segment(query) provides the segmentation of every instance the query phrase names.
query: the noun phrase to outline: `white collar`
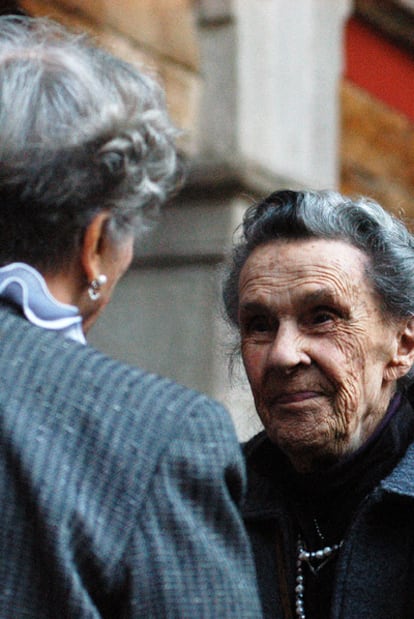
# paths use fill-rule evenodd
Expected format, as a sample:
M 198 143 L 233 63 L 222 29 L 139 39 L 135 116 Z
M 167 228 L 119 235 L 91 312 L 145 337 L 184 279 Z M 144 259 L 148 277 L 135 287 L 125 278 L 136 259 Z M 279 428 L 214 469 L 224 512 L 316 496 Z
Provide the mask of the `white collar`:
M 82 318 L 77 307 L 60 302 L 51 295 L 43 277 L 36 269 L 25 263 L 15 262 L 0 268 L 0 297 L 11 301 L 21 308 L 27 320 L 38 327 L 58 331 L 64 336 L 86 345 L 86 341 L 82 329 Z

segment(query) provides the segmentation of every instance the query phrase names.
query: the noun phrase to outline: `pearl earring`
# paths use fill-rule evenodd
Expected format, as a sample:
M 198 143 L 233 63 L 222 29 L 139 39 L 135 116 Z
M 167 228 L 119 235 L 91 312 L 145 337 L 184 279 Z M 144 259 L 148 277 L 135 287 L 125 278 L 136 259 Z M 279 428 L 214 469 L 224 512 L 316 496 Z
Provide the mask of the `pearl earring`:
M 88 288 L 88 293 L 91 300 L 95 301 L 99 299 L 101 294 L 100 291 L 101 287 L 107 283 L 107 275 L 101 274 L 96 278 L 91 281 Z

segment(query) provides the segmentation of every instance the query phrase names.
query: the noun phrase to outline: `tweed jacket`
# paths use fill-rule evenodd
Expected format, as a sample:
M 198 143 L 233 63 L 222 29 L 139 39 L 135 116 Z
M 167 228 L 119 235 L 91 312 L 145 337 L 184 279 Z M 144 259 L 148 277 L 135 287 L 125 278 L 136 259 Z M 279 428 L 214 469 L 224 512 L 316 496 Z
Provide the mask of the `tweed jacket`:
M 0 528 L 0 619 L 197 618 L 260 618 L 254 570 L 247 538 L 238 509 L 244 486 L 244 463 L 228 415 L 220 406 L 201 395 L 168 381 L 110 359 L 93 349 L 31 325 L 12 307 L 0 302 L 0 490 L 3 507 Z
M 349 528 L 339 553 L 336 568 L 331 619 L 413 619 L 414 615 L 414 442 L 394 469 L 362 502 Z M 295 585 L 295 557 L 290 555 L 287 549 L 295 546 L 295 535 L 281 487 L 275 478 L 270 479 L 266 474 L 266 461 L 272 450 L 277 449 L 262 432 L 252 439 L 245 447 L 248 466 L 249 488 L 244 511 L 245 522 L 250 536 L 257 565 L 258 581 L 265 619 L 291 619 L 295 618 L 293 594 Z

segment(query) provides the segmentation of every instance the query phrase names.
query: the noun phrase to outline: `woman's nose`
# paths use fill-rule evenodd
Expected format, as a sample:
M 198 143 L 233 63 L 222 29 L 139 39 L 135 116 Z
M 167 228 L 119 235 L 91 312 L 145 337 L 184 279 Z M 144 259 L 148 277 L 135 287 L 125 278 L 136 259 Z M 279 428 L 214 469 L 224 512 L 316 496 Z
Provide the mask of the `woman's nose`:
M 310 357 L 307 351 L 306 338 L 300 331 L 296 325 L 289 323 L 281 323 L 276 333 L 268 354 L 268 363 L 283 371 L 288 371 L 301 364 L 306 365 L 310 365 L 311 361 Z

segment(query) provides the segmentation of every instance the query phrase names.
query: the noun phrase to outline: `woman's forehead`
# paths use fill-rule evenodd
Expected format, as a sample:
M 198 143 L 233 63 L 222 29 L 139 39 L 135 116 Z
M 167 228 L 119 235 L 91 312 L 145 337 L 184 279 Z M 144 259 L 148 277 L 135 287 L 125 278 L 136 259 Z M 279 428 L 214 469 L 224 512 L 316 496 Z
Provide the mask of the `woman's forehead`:
M 254 249 L 246 261 L 242 271 L 249 269 L 274 271 L 275 276 L 289 271 L 304 270 L 315 267 L 327 271 L 331 269 L 341 270 L 345 273 L 349 271 L 357 271 L 363 273 L 369 257 L 354 246 L 342 240 L 328 239 L 312 239 L 286 240 L 276 240 L 260 245 Z
M 240 295 L 269 290 L 297 290 L 306 285 L 309 294 L 321 294 L 317 291 L 329 291 L 334 295 L 361 284 L 365 278 L 366 264 L 368 259 L 363 252 L 351 245 L 342 241 L 319 239 L 305 239 L 307 240 L 283 241 L 277 240 L 257 247 L 248 258 L 241 272 L 239 284 Z

